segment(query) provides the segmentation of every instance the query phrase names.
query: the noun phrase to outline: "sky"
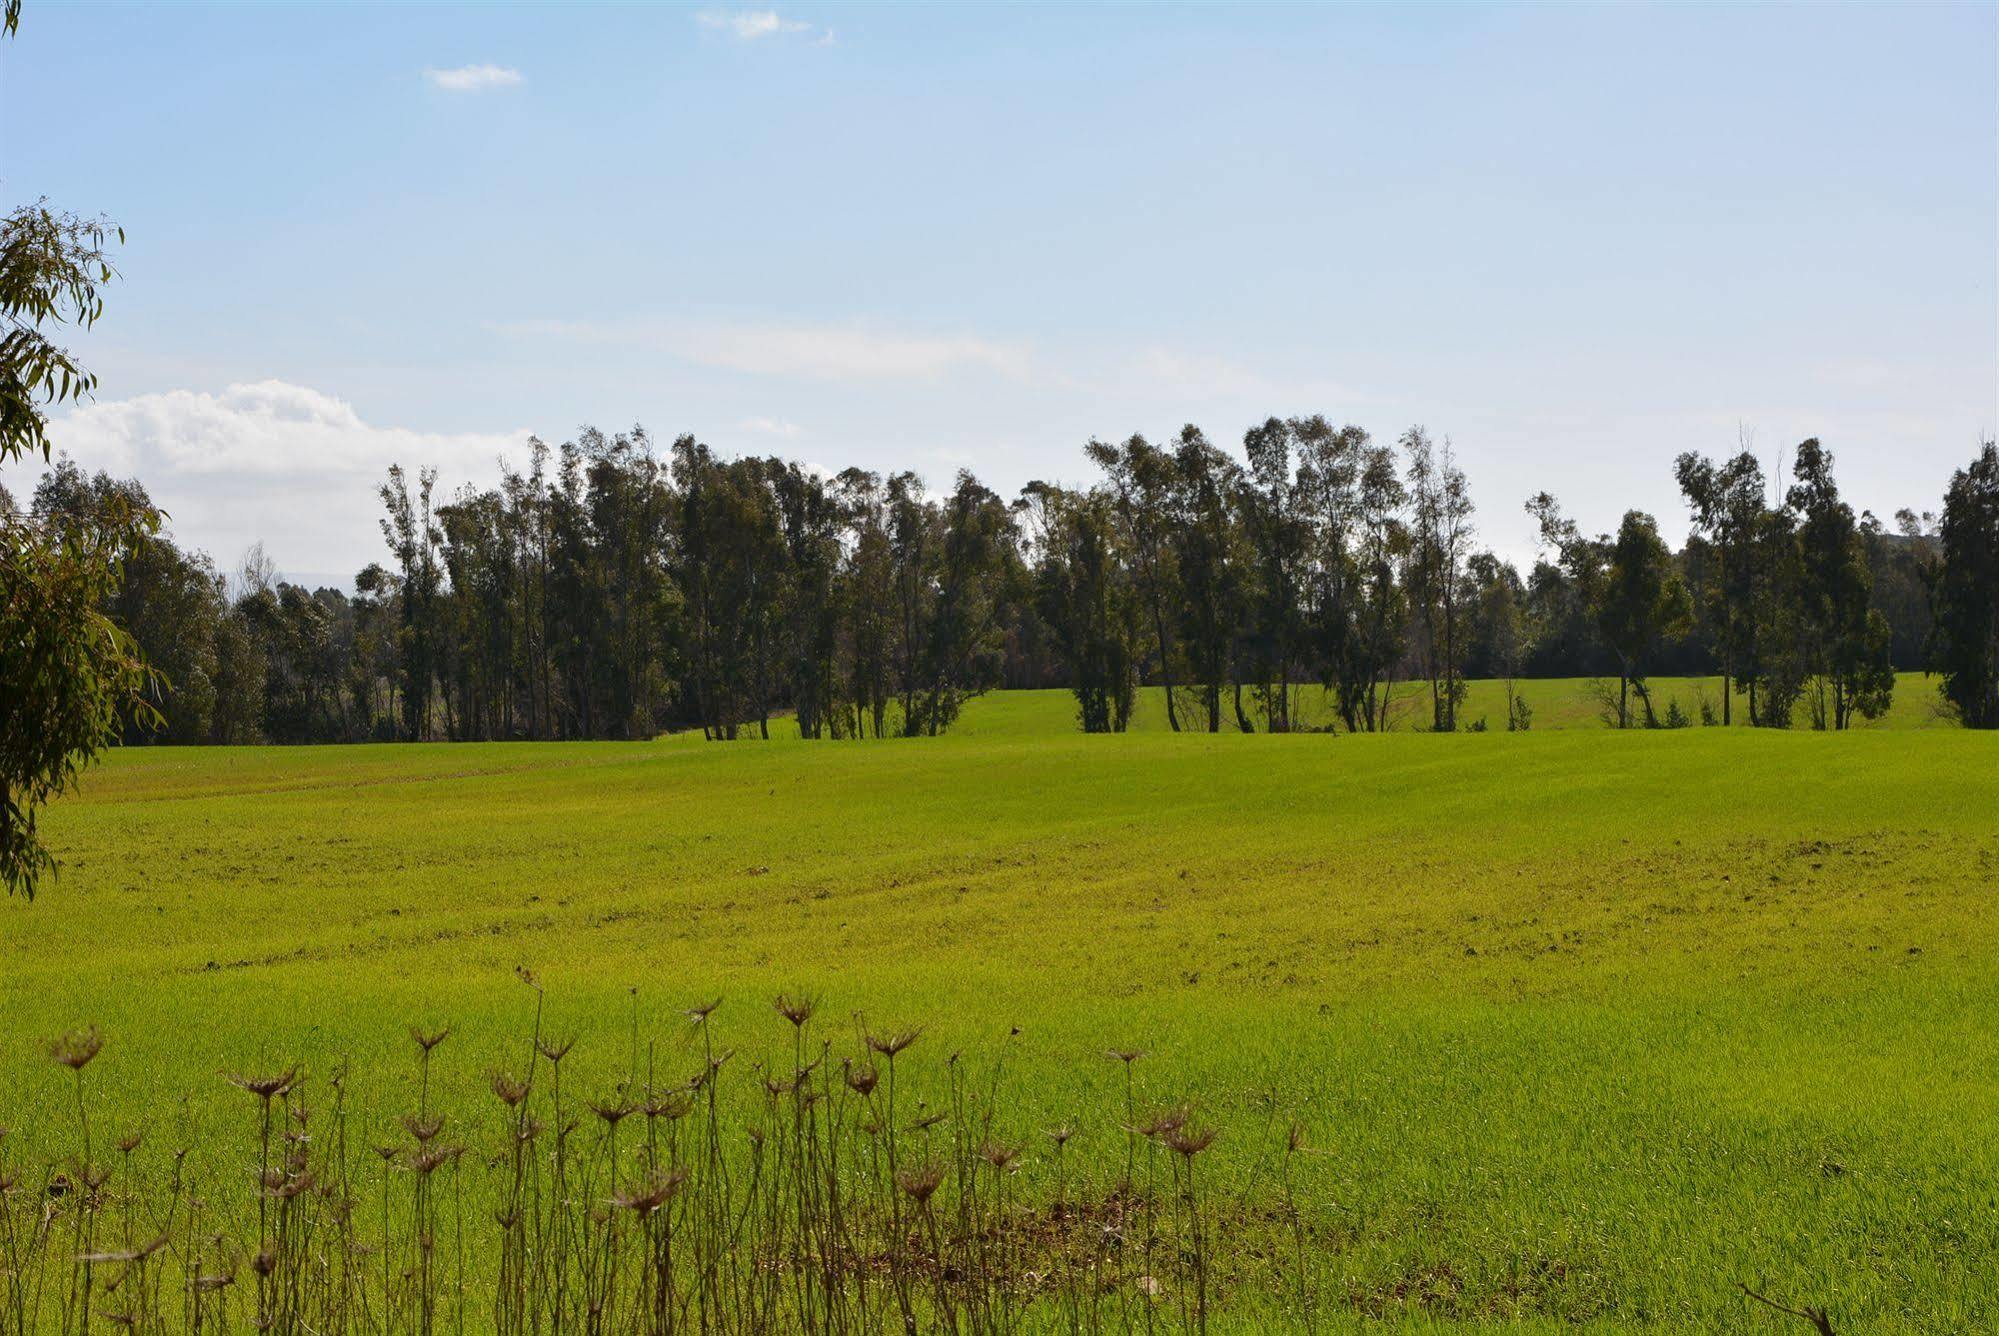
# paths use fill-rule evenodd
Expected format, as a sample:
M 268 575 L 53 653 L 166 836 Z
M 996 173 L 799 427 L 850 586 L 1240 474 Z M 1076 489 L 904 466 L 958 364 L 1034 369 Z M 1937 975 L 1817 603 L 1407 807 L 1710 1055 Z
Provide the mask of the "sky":
M 1680 451 L 1732 452 L 1745 432 L 1768 462 L 1807 435 L 1822 438 L 1856 507 L 1929 509 L 1999 418 L 1999 6 L 936 6 L 626 7 L 124 6 L 27 0 L 18 38 L 0 44 L 0 199 L 110 215 L 128 234 L 102 323 L 69 343 L 102 378 L 95 402 L 56 415 L 50 436 L 84 468 L 140 477 L 183 541 L 230 569 L 256 540 L 293 579 L 342 580 L 383 553 L 374 490 L 389 462 L 437 465 L 443 491 L 493 481 L 530 432 L 557 443 L 587 424 L 698 436 L 719 450 L 919 473 L 940 489 L 963 467 L 1005 493 L 1033 479 L 1087 483 L 1084 442 L 1198 426 L 1230 449 L 1264 416 L 1321 413 L 1391 439 L 1414 423 L 1451 439 L 1474 490 L 1481 541 L 1520 561 L 1535 551 L 1524 498 L 1547 488 L 1590 530 L 1640 507 L 1685 530 L 1670 463 Z

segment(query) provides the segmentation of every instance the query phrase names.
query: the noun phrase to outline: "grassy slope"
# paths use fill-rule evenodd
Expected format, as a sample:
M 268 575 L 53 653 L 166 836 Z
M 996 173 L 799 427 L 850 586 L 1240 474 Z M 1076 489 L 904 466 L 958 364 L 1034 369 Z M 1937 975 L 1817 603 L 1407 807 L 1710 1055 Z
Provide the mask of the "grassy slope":
M 1073 697 L 1065 690 L 1001 692 L 970 702 L 952 733 L 962 737 L 1038 736 L 1075 730 L 1077 717 Z M 1605 724 L 1592 679 L 1521 679 L 1515 686 L 1533 710 L 1531 725 L 1534 730 L 1602 729 Z M 1856 730 L 1903 729 L 1955 726 L 1940 714 L 1936 679 L 1919 674 L 1900 674 L 1891 707 L 1881 719 L 1858 721 Z M 1705 699 L 1718 717 L 1721 709 L 1720 678 L 1652 678 L 1656 710 L 1662 717 L 1675 699 L 1691 722 L 1698 723 L 1700 700 Z M 1472 680 L 1460 715 L 1467 726 L 1483 719 L 1491 729 L 1504 731 L 1506 712 L 1504 683 L 1496 680 Z M 1405 731 L 1427 726 L 1430 706 L 1425 683 L 1395 683 L 1390 692 L 1391 730 Z M 1300 729 L 1326 727 L 1336 722 L 1336 712 L 1321 687 L 1298 688 L 1295 716 Z M 1131 727 L 1140 732 L 1168 730 L 1163 689 L 1141 690 Z M 1737 727 L 1748 727 L 1747 697 L 1737 693 L 1732 718 Z M 1263 721 L 1250 692 L 1244 692 L 1245 708 L 1260 729 Z M 1801 702 L 1793 717 L 1801 730 L 1809 727 L 1809 709 Z M 1235 731 L 1232 702 L 1223 700 L 1223 727 Z M 795 737 L 795 728 L 787 721 L 775 721 L 773 734 Z M 1634 696 L 1632 707 L 1635 716 L 1640 708 Z
M 1289 1115 L 1309 1127 L 1321 1287 L 1342 1309 L 1767 1330 L 1728 1290 L 1738 1277 L 1831 1304 L 1859 1330 L 1956 1331 L 1998 1323 L 1999 946 L 1990 930 L 1999 862 L 1999 751 L 1974 734 L 1544 733 L 1466 737 L 1085 737 L 1026 726 L 1065 718 L 1054 695 L 978 702 L 963 736 L 916 743 L 718 748 L 690 744 L 153 751 L 119 754 L 47 822 L 67 871 L 39 903 L 0 906 L 0 1117 L 28 1141 L 62 1134 L 57 1069 L 36 1055 L 47 1034 L 92 1019 L 112 1038 L 93 1075 L 114 1122 L 151 1112 L 238 1134 L 244 1110 L 216 1072 L 351 1053 L 358 1098 L 401 1107 L 409 1021 L 452 1019 L 453 1097 L 476 1109 L 481 1075 L 525 1015 L 513 965 L 533 963 L 599 1079 L 625 1060 L 633 984 L 647 1031 L 674 1032 L 673 1008 L 725 990 L 731 1038 L 758 1053 L 781 1037 L 762 999 L 782 987 L 817 991 L 829 1017 L 864 1008 L 879 1024 L 928 1023 L 928 1058 L 1023 1027 L 1011 1078 L 1020 1131 L 1076 1118 L 1086 1150 L 1115 1157 L 1113 1042 L 1152 1049 L 1140 1071 L 1156 1098 L 1191 1094 L 1229 1130 L 1217 1164 L 1238 1185 Z

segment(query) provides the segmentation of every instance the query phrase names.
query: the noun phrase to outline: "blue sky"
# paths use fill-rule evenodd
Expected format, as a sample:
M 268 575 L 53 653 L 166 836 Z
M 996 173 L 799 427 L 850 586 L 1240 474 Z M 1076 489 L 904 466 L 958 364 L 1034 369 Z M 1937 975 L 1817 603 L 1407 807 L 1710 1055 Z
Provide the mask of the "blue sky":
M 104 325 L 79 345 L 104 377 L 99 399 L 52 433 L 85 465 L 138 473 L 173 513 L 176 531 L 229 566 L 259 537 L 286 571 L 346 574 L 379 554 L 371 486 L 389 459 L 440 464 L 447 487 L 494 477 L 493 458 L 530 430 L 559 441 L 584 423 L 695 433 L 719 448 L 920 472 L 941 485 L 962 465 L 1006 491 L 1036 477 L 1084 481 L 1083 441 L 1200 423 L 1221 444 L 1264 415 L 1322 412 L 1389 438 L 1416 421 L 1452 439 L 1472 480 L 1486 543 L 1531 557 L 1524 497 L 1549 487 L 1591 528 L 1638 505 L 1683 528 L 1669 465 L 1678 450 L 1730 451 L 1745 424 L 1766 459 L 1807 434 L 1824 438 L 1857 505 L 1932 507 L 1999 408 L 1999 7 L 929 7 L 452 8 L 61 5 L 28 0 L 18 40 L 0 47 L 0 195 L 113 215 L 130 235 Z

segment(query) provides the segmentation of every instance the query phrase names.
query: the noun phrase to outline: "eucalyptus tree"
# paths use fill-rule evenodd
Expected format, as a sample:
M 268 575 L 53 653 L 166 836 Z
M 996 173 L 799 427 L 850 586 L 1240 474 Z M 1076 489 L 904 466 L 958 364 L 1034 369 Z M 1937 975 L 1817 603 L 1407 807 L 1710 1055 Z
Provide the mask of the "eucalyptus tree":
M 438 651 L 438 602 L 443 577 L 439 555 L 442 533 L 433 514 L 433 494 L 438 475 L 435 467 L 419 467 L 416 490 L 412 493 L 408 476 L 400 464 L 392 464 L 378 491 L 386 512 L 379 525 L 396 563 L 397 605 L 401 619 L 396 642 L 396 661 L 401 697 L 401 723 L 404 739 L 419 740 L 431 736 L 433 699 Z
M 1627 511 L 1616 534 L 1587 537 L 1561 513 L 1555 498 L 1544 491 L 1529 501 L 1527 510 L 1537 520 L 1543 544 L 1554 549 L 1589 612 L 1596 636 L 1615 658 L 1618 671 L 1617 693 L 1611 700 L 1611 722 L 1622 729 L 1632 727 L 1631 695 L 1637 693 L 1648 727 L 1658 725 L 1647 682 L 1651 660 L 1665 638 L 1681 629 L 1691 616 L 1691 601 L 1653 517 L 1638 511 Z
M 1303 614 L 1320 682 L 1331 691 L 1342 723 L 1350 731 L 1373 731 L 1385 725 L 1383 686 L 1402 650 L 1406 603 L 1395 570 L 1405 544 L 1400 514 L 1407 498 L 1390 447 L 1373 445 L 1367 431 L 1350 424 L 1335 429 L 1323 416 L 1291 419 L 1289 427 L 1299 455 L 1295 488 L 1306 544 Z
M 1010 511 L 1002 500 L 967 471 L 959 471 L 952 493 L 930 512 L 937 531 L 936 555 L 927 615 L 920 624 L 916 688 L 907 695 L 916 712 L 905 716 L 905 733 L 935 735 L 946 731 L 957 717 L 963 701 L 998 684 L 1002 649 L 999 636 L 1003 614 L 1014 592 L 1008 587 L 1016 532 Z
M 845 714 L 839 699 L 843 681 L 839 660 L 839 636 L 841 617 L 841 503 L 822 477 L 796 463 L 770 459 L 764 465 L 774 496 L 786 573 L 781 632 L 786 666 L 785 679 L 802 737 L 813 740 L 838 727 Z
M 83 768 L 131 721 L 156 719 L 148 694 L 156 682 L 135 641 L 104 609 L 117 594 L 127 558 L 156 534 L 161 520 L 151 508 L 115 503 L 87 517 L 44 517 L 17 506 L 0 487 L 0 885 L 30 897 L 54 863 L 38 835 L 38 812 L 47 801 L 72 787 Z M 123 232 L 106 221 L 61 213 L 40 202 L 15 208 L 0 219 L 0 466 L 31 456 L 50 461 L 46 411 L 51 405 L 80 403 L 94 391 L 97 378 L 56 341 L 58 330 L 90 328 L 104 311 L 103 289 L 115 275 L 108 250 Z M 19 0 L 8 0 L 0 30 L 10 38 L 19 29 Z
M 538 437 L 529 437 L 527 470 L 522 473 L 503 463 L 501 487 L 503 527 L 510 550 L 508 565 L 513 577 L 510 620 L 516 631 L 513 649 L 524 733 L 533 739 L 554 737 L 554 663 L 551 646 L 554 619 L 550 601 L 551 566 L 553 537 L 548 476 L 549 447 Z
M 1722 674 L 1722 723 L 1732 723 L 1732 699 L 1744 669 L 1754 664 L 1756 653 L 1755 589 L 1758 528 L 1766 508 L 1764 475 L 1754 454 L 1746 449 L 1719 465 L 1692 452 L 1682 454 L 1675 462 L 1675 476 L 1693 517 L 1691 544 L 1704 547 L 1707 559 L 1702 565 L 1700 600 L 1710 650 Z
M 1941 676 L 1940 692 L 1966 728 L 1999 729 L 1999 448 L 1988 438 L 1970 465 L 1954 474 L 1946 494 L 1939 533 L 1940 561 L 1934 588 L 1935 621 L 1931 642 L 1931 667 Z
M 1241 468 L 1207 441 L 1199 427 L 1185 425 L 1174 449 L 1171 538 L 1178 595 L 1178 632 L 1208 732 L 1220 732 L 1224 688 L 1233 687 L 1234 716 L 1241 732 L 1254 731 L 1242 704 L 1238 649 L 1247 606 L 1246 561 L 1238 504 L 1244 482 Z
M 1154 659 L 1164 691 L 1169 728 L 1176 732 L 1182 728 L 1176 699 L 1178 650 L 1175 629 L 1180 600 L 1171 508 L 1177 484 L 1175 457 L 1150 443 L 1141 435 L 1134 434 L 1118 446 L 1091 439 L 1085 448 L 1086 455 L 1104 471 L 1122 533 L 1123 545 L 1129 552 L 1138 593 L 1153 640 Z
M 1851 506 L 1841 499 L 1832 473 L 1833 457 L 1815 437 L 1798 445 L 1787 504 L 1796 515 L 1800 578 L 1794 596 L 1803 635 L 1804 660 L 1814 686 L 1811 697 L 1815 727 L 1845 729 L 1855 717 L 1876 718 L 1890 706 L 1894 684 L 1887 621 L 1871 604 L 1872 582 L 1867 547 Z
M 839 609 L 845 625 L 840 635 L 846 657 L 846 695 L 852 714 L 851 737 L 885 737 L 888 707 L 894 696 L 895 665 L 899 658 L 895 560 L 890 534 L 888 489 L 878 474 L 851 467 L 836 475 L 835 486 L 843 527 L 841 539 L 845 554 Z
M 214 628 L 226 608 L 217 574 L 205 553 L 183 551 L 163 532 L 123 553 L 115 587 L 101 607 L 115 624 L 129 633 L 140 656 L 155 671 L 142 692 L 153 713 L 146 718 L 127 717 L 121 721 L 120 739 L 124 744 L 206 742 L 215 708 Z M 137 479 L 115 479 L 103 471 L 87 476 L 71 459 L 61 456 L 36 484 L 30 511 L 42 524 L 59 515 L 65 522 L 90 525 L 102 514 L 144 514 L 155 509 L 145 488 Z
M 1462 675 L 1463 641 L 1460 622 L 1464 595 L 1464 564 L 1471 551 L 1473 506 L 1466 477 L 1457 466 L 1449 438 L 1437 445 L 1421 425 L 1410 428 L 1400 440 L 1407 459 L 1410 529 L 1407 584 L 1410 601 L 1422 631 L 1417 648 L 1431 694 L 1433 730 L 1449 732 L 1457 727 L 1457 712 L 1466 691 Z
M 1248 620 L 1245 661 L 1270 732 L 1289 731 L 1293 723 L 1292 679 L 1303 663 L 1307 647 L 1306 605 L 1313 531 L 1299 479 L 1294 476 L 1294 446 L 1298 443 L 1299 424 L 1272 417 L 1245 432 L 1244 448 L 1249 468 L 1241 490 L 1242 526 L 1249 555 Z
M 512 736 L 518 711 L 519 645 L 523 633 L 516 596 L 519 582 L 515 567 L 518 551 L 505 495 L 496 491 L 479 492 L 467 486 L 437 512 L 441 540 L 440 555 L 449 590 L 440 600 L 442 625 L 453 650 L 441 657 L 448 698 L 453 697 L 453 736 L 481 740 Z
M 888 478 L 886 493 L 887 536 L 895 627 L 894 682 L 900 706 L 899 730 L 903 736 L 915 736 L 923 731 L 919 698 L 922 690 L 930 627 L 936 595 L 939 540 L 942 522 L 936 506 L 926 497 L 921 479 L 911 471 L 901 471 Z
M 1102 488 L 1078 493 L 1035 481 L 1025 490 L 1037 523 L 1034 593 L 1039 614 L 1050 630 L 1067 673 L 1084 732 L 1125 732 L 1132 715 L 1142 642 L 1143 608 L 1131 562 L 1122 547 L 1115 500 Z

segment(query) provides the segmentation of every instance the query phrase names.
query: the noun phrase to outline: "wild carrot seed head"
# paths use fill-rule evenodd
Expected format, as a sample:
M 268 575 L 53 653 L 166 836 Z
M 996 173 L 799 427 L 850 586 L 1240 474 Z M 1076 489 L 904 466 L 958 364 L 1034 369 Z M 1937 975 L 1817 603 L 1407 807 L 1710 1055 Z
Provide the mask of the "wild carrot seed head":
M 802 1028 L 806 1022 L 810 1020 L 816 1009 L 816 1003 L 809 997 L 792 998 L 780 993 L 775 1000 L 775 1010 L 796 1028 Z
M 49 1043 L 49 1054 L 60 1064 L 79 1071 L 88 1064 L 103 1048 L 103 1040 L 96 1026 L 92 1025 L 85 1028 L 66 1032 Z
M 942 1164 L 933 1161 L 919 1166 L 914 1166 L 898 1171 L 896 1178 L 898 1187 L 907 1195 L 920 1204 L 927 1202 L 941 1184 L 945 1175 Z

